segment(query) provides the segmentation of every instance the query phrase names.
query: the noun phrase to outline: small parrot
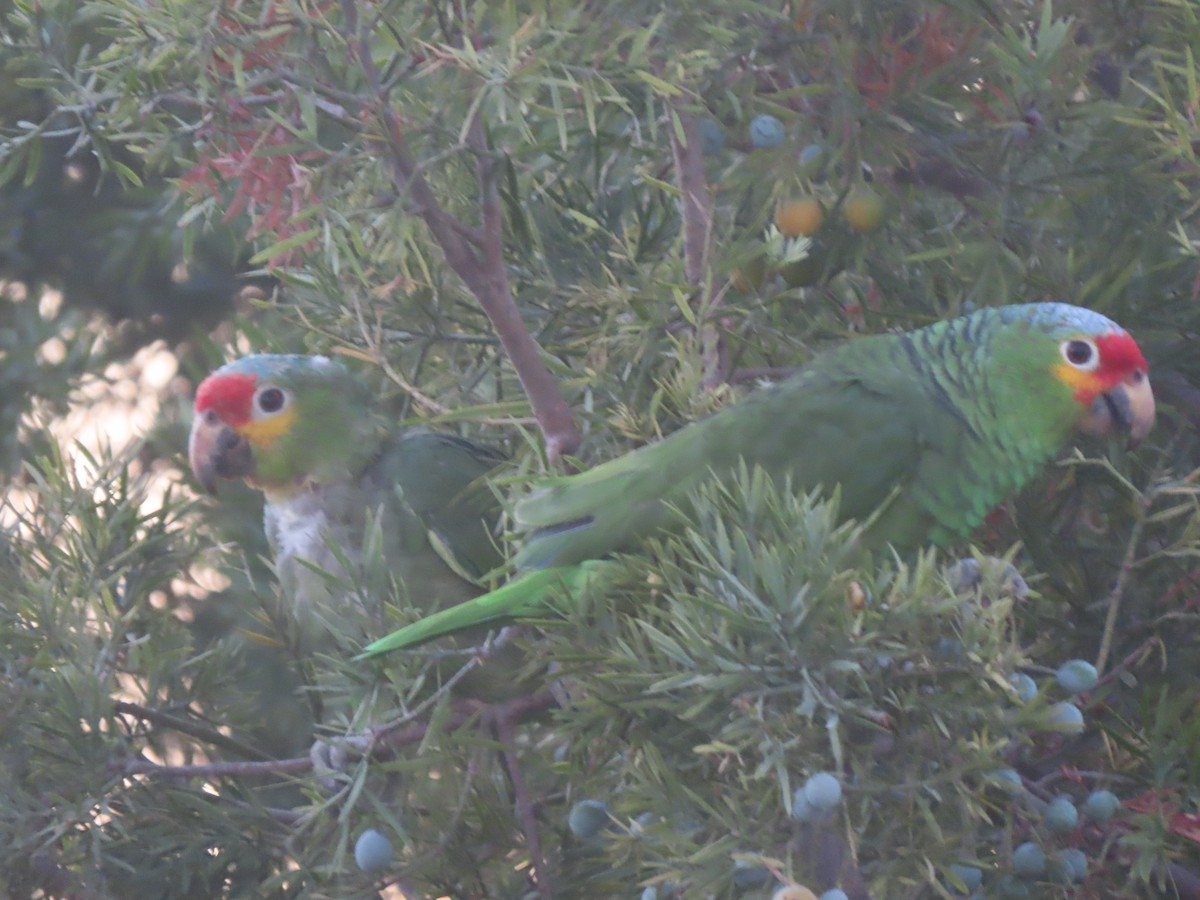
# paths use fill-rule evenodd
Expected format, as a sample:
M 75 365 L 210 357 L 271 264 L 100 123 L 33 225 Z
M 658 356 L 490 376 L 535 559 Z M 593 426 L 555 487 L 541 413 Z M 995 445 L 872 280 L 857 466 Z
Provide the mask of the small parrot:
M 447 434 L 389 428 L 370 389 L 344 367 L 321 356 L 263 354 L 238 359 L 214 371 L 197 387 L 188 456 L 195 478 L 208 492 L 215 492 L 218 478 L 245 480 L 265 495 L 265 528 L 284 595 L 302 611 L 331 602 L 329 579 L 316 570 L 341 574 L 339 556 L 353 566 L 360 562 L 370 522 L 378 527 L 383 558 L 412 605 L 431 612 L 481 594 L 480 579 L 503 561 L 494 536 L 501 507 L 485 478 L 503 459 L 495 452 Z
M 1129 333 L 1100 313 L 1061 303 L 1038 303 L 986 309 L 911 332 L 862 337 L 818 356 L 793 376 L 657 441 L 579 474 L 548 479 L 512 507 L 513 521 L 528 533 L 513 562 L 517 575 L 499 589 L 418 621 L 367 646 L 360 658 L 408 647 L 472 626 L 509 621 L 539 613 L 551 597 L 572 596 L 602 568 L 605 555 L 633 549 L 655 531 L 680 527 L 689 494 L 702 481 L 729 476 L 742 463 L 763 468 L 781 486 L 788 477 L 794 491 L 840 489 L 840 515 L 869 522 L 865 540 L 902 549 L 963 539 L 998 503 L 1016 492 L 1079 431 L 1096 436 L 1117 433 L 1139 442 L 1154 424 L 1155 405 L 1143 354 Z

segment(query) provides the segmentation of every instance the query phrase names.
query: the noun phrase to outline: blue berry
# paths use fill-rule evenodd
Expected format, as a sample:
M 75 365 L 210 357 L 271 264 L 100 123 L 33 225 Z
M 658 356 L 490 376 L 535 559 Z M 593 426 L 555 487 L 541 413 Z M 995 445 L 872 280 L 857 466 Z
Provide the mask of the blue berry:
M 830 821 L 833 817 L 833 809 L 821 809 L 811 803 L 806 794 L 803 786 L 794 791 L 792 802 L 792 818 L 801 823 L 814 824 L 820 824 Z
M 1112 818 L 1120 807 L 1120 800 L 1115 794 L 1106 790 L 1097 790 L 1088 796 L 1083 805 L 1083 812 L 1086 817 L 1095 822 L 1102 823 Z
M 1009 681 L 1015 692 L 1019 701 L 1023 704 L 1029 703 L 1036 697 L 1038 690 L 1037 684 L 1032 677 L 1024 673 L 1018 673 L 1011 674 Z
M 845 891 L 839 888 L 831 888 L 820 895 L 819 900 L 848 900 L 848 896 Z
M 1074 803 L 1069 798 L 1061 797 L 1049 802 L 1044 814 L 1044 820 L 1047 827 L 1051 832 L 1060 833 L 1069 832 L 1076 827 L 1078 820 L 1078 811 Z
M 821 145 L 816 143 L 805 146 L 801 151 L 798 158 L 799 165 L 803 169 L 802 174 L 809 175 L 817 173 L 823 166 L 825 161 L 825 150 Z
M 946 637 L 938 640 L 935 644 L 933 650 L 933 655 L 937 658 L 945 660 L 955 660 L 960 658 L 963 654 L 963 645 L 961 641 L 956 638 Z
M 752 145 L 757 149 L 773 149 L 780 146 L 785 141 L 785 130 L 782 122 L 773 115 L 763 114 L 752 120 L 749 127 L 749 134 Z
M 1045 872 L 1046 864 L 1045 854 L 1040 846 L 1032 842 L 1025 842 L 1018 846 L 1013 852 L 1013 870 L 1015 874 L 1023 878 L 1038 878 Z
M 1063 664 L 1057 671 L 1055 677 L 1061 688 L 1071 694 L 1076 694 L 1088 691 L 1095 687 L 1099 678 L 1098 673 L 1094 665 L 1082 659 L 1072 659 Z
M 803 788 L 805 798 L 812 807 L 821 812 L 826 812 L 832 810 L 840 803 L 842 795 L 842 787 L 837 777 L 829 772 L 818 772 L 808 778 Z
M 771 872 L 766 868 L 743 860 L 735 860 L 732 879 L 734 886 L 741 890 L 746 890 L 765 885 L 773 879 Z
M 973 891 L 981 887 L 983 876 L 982 870 L 974 866 L 959 864 L 951 864 L 948 869 L 963 883 L 967 891 Z
M 1067 702 L 1059 702 L 1052 705 L 1047 712 L 1040 725 L 1043 730 L 1055 731 L 1070 734 L 1080 734 L 1084 729 L 1084 720 L 1083 713 L 1074 704 Z
M 1056 853 L 1056 860 L 1066 880 L 1075 883 L 1081 882 L 1086 878 L 1088 865 L 1086 854 L 1078 848 L 1066 848 Z
M 567 824 L 573 835 L 580 840 L 589 840 L 595 837 L 610 823 L 607 806 L 603 801 L 588 799 L 577 802 L 568 813 Z
M 1029 887 L 1026 883 L 1015 877 L 1009 875 L 1000 880 L 995 896 L 1003 898 L 1007 900 L 1019 900 L 1030 897 L 1031 893 Z
M 993 770 L 988 776 L 989 780 L 1006 791 L 1015 792 L 1023 789 L 1023 782 L 1021 777 L 1016 770 L 1009 768 Z
M 374 829 L 367 829 L 359 835 L 356 841 L 354 851 L 355 860 L 360 870 L 366 873 L 375 873 L 386 869 L 393 859 L 393 846 L 386 836 Z

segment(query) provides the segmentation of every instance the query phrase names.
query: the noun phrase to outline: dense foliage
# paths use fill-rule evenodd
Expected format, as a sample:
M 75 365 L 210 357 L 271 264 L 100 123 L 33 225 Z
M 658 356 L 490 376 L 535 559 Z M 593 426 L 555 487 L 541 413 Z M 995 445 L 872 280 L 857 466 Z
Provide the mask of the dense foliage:
M 11 896 L 621 896 L 769 896 L 786 884 L 885 898 L 963 896 L 980 874 L 983 896 L 1200 896 L 1200 727 L 1195 723 L 1200 535 L 1195 486 L 1200 418 L 1197 112 L 1200 20 L 1188 0 L 1097 4 L 727 0 L 723 3 L 549 2 L 8 0 L 0 28 L 0 275 L 0 437 L 14 471 L 1 517 L 0 882 Z M 795 497 L 752 472 L 701 497 L 693 528 L 629 558 L 621 585 L 557 620 L 507 638 L 531 647 L 532 692 L 492 707 L 435 686 L 437 648 L 362 665 L 347 644 L 305 654 L 266 561 L 256 497 L 236 487 L 200 500 L 179 466 L 188 420 L 186 399 L 166 393 L 159 425 L 139 446 L 110 456 L 55 444 L 47 424 L 86 376 L 119 377 L 109 364 L 154 338 L 171 341 L 192 384 L 214 364 L 250 350 L 340 354 L 402 420 L 454 431 L 509 451 L 507 492 L 556 465 L 602 461 L 703 415 L 840 339 L 927 323 L 979 306 L 1050 298 L 1096 307 L 1128 327 L 1148 352 L 1160 424 L 1138 450 L 1087 444 L 989 519 L 972 552 L 866 556 L 823 499 Z M 357 588 L 375 600 L 378 632 L 415 612 L 386 606 L 389 573 L 368 569 Z M 259 302 L 231 303 L 247 283 Z

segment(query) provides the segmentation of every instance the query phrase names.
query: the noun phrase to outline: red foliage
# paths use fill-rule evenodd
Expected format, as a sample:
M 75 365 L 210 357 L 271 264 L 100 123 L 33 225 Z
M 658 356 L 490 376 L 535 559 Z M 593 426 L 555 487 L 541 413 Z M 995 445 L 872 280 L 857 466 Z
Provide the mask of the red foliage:
M 312 170 L 305 164 L 325 156 L 321 150 L 296 150 L 297 139 L 288 129 L 276 122 L 251 119 L 247 125 L 222 130 L 212 129 L 207 134 L 210 144 L 197 163 L 179 180 L 183 189 L 195 192 L 205 191 L 223 199 L 222 187 L 232 186 L 232 195 L 222 219 L 227 223 L 245 211 L 252 219 L 247 238 L 269 234 L 282 242 L 313 227 L 308 217 L 298 218 L 320 204 L 311 187 Z M 286 265 L 300 252 L 311 248 L 313 241 L 307 241 L 269 259 L 269 265 Z
M 312 191 L 312 169 L 307 164 L 326 156 L 320 149 L 305 149 L 300 139 L 279 120 L 300 122 L 293 96 L 278 91 L 278 81 L 269 92 L 263 87 L 252 89 L 247 96 L 236 92 L 232 84 L 221 92 L 212 122 L 197 135 L 208 142 L 197 162 L 180 180 L 181 189 L 194 193 L 206 193 L 228 202 L 223 220 L 228 222 L 245 212 L 251 220 L 247 238 L 268 235 L 281 243 L 312 228 L 311 211 L 321 203 Z M 260 19 L 252 21 L 236 18 L 237 8 L 219 18 L 219 28 L 212 52 L 210 70 L 218 82 L 228 83 L 235 72 L 272 71 L 283 63 L 288 43 L 298 28 L 296 22 L 281 14 L 282 4 L 272 4 Z M 270 257 L 269 266 L 285 265 L 314 244 L 310 240 Z
M 218 20 L 217 42 L 212 51 L 212 69 L 221 76 L 231 75 L 238 67 L 244 72 L 272 68 L 280 61 L 283 49 L 295 28 L 295 22 L 280 15 L 280 3 L 276 2 L 269 6 L 257 22 L 235 17 L 240 5 L 235 3 L 228 14 L 219 16 Z
M 856 66 L 856 85 L 869 106 L 876 109 L 883 108 L 898 88 L 906 85 L 919 75 L 925 75 L 963 55 L 975 34 L 975 30 L 956 30 L 945 26 L 949 11 L 940 9 L 924 16 L 913 30 L 897 38 L 884 39 L 877 50 L 862 53 Z
M 1161 816 L 1165 820 L 1168 831 L 1200 845 L 1200 814 L 1179 812 L 1179 799 L 1175 791 L 1156 791 L 1150 790 L 1135 798 L 1128 800 L 1125 805 L 1131 810 L 1145 814 Z

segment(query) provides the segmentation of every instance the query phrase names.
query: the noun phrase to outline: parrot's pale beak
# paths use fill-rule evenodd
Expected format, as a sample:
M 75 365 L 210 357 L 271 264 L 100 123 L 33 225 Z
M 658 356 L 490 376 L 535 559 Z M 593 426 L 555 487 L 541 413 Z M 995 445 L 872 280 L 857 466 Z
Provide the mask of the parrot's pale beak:
M 1127 435 L 1130 447 L 1140 443 L 1152 428 L 1155 418 L 1155 402 L 1148 375 L 1143 371 L 1134 371 L 1122 382 L 1107 392 L 1096 397 L 1087 416 L 1080 428 L 1084 433 L 1096 436 L 1103 436 L 1117 431 Z
M 189 462 L 196 479 L 208 493 L 216 493 L 217 478 L 233 479 L 250 477 L 254 471 L 254 460 L 248 440 L 237 433 L 210 410 L 194 419 L 189 439 Z

